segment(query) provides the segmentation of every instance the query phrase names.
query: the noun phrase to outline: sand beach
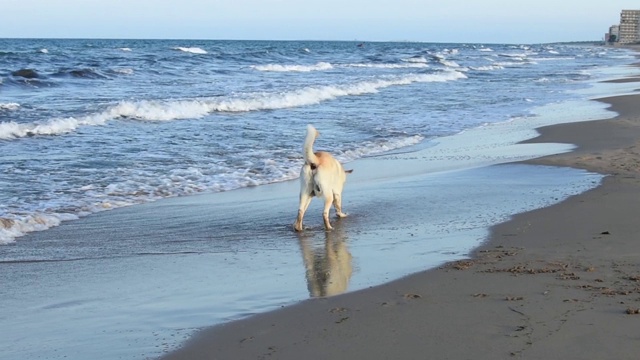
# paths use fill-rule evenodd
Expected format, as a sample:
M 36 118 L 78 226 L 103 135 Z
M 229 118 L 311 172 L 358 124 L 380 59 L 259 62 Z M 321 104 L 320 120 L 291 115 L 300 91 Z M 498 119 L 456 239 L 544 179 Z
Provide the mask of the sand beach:
M 526 164 L 547 165 L 584 169 L 606 175 L 599 187 L 552 206 L 520 214 L 492 228 L 488 241 L 474 251 L 471 258 L 448 263 L 436 269 L 411 275 L 383 285 L 332 297 L 310 299 L 289 307 L 218 326 L 200 332 L 180 349 L 167 355 L 162 359 L 422 359 L 539 359 L 543 358 L 582 359 L 637 359 L 640 330 L 640 267 L 637 260 L 640 253 L 640 224 L 636 218 L 640 210 L 640 120 L 639 95 L 629 95 L 600 99 L 620 115 L 613 119 L 565 124 L 541 128 L 540 135 L 527 143 L 571 143 L 579 146 L 572 152 L 529 160 Z

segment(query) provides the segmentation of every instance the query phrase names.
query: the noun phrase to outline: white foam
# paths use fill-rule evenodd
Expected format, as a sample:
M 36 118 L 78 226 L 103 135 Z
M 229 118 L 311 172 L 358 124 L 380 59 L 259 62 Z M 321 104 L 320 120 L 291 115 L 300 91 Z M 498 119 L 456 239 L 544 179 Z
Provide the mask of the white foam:
M 48 54 L 49 53 L 48 49 L 44 48 L 39 50 L 41 51 L 40 52 L 44 54 Z
M 504 67 L 515 66 L 521 66 L 528 63 L 520 62 L 496 62 L 495 65 L 498 66 Z
M 390 63 L 372 64 L 374 63 L 360 64 L 356 63 L 352 64 L 347 64 L 343 66 L 345 67 L 368 68 L 387 69 L 394 69 L 417 68 L 428 68 L 429 66 L 428 64 L 419 62 L 411 63 L 400 64 Z
M 214 112 L 242 112 L 290 108 L 311 105 L 345 96 L 351 96 L 375 93 L 380 89 L 395 86 L 408 85 L 414 83 L 439 82 L 453 81 L 466 78 L 464 74 L 458 71 L 444 71 L 439 73 L 429 74 L 411 74 L 399 77 L 388 77 L 377 80 L 369 81 L 346 85 L 339 85 L 316 87 L 310 87 L 283 93 L 257 94 L 250 94 L 242 97 L 218 98 L 207 98 L 191 100 L 169 101 L 124 101 L 102 112 L 78 118 L 61 118 L 53 119 L 43 123 L 29 123 L 21 124 L 14 122 L 0 123 L 0 139 L 14 139 L 36 135 L 55 135 L 69 133 L 81 126 L 92 126 L 103 125 L 108 121 L 120 118 L 148 121 L 170 121 L 174 120 L 200 118 Z
M 556 57 L 548 58 L 540 57 L 536 57 L 532 59 L 536 61 L 562 61 L 573 60 L 576 58 L 574 57 Z
M 125 48 L 120 48 L 121 51 L 125 51 L 128 52 L 132 51 L 132 49 L 127 47 L 123 47 Z
M 356 159 L 368 156 L 375 155 L 406 147 L 415 145 L 424 140 L 424 136 L 416 135 L 404 138 L 396 139 L 392 141 L 376 142 L 369 142 L 356 149 L 346 151 L 336 156 L 341 162 L 345 162 L 352 161 Z
M 423 56 L 416 56 L 406 59 L 402 60 L 411 63 L 426 63 L 428 62 L 426 58 Z
M 283 72 L 302 72 L 321 71 L 333 69 L 333 66 L 329 63 L 324 62 L 320 62 L 314 65 L 281 65 L 277 64 L 259 65 L 255 65 L 251 67 L 255 69 L 260 71 Z
M 19 237 L 31 232 L 45 230 L 55 226 L 58 226 L 62 221 L 78 219 L 78 216 L 66 213 L 54 214 L 49 214 L 38 212 L 27 215 L 15 216 L 11 218 L 0 218 L 0 244 L 7 244 L 15 241 L 15 238 Z
M 504 69 L 504 67 L 499 65 L 489 65 L 485 66 L 471 67 L 472 70 L 481 71 L 488 71 Z
M 312 87 L 286 93 L 282 94 L 270 94 L 263 96 L 218 101 L 210 103 L 212 111 L 236 112 L 262 110 L 269 110 L 311 105 L 341 97 L 376 93 L 380 89 L 393 86 L 406 85 L 423 82 L 444 82 L 467 78 L 463 73 L 455 71 L 445 71 L 445 72 L 434 74 L 415 74 L 372 81 L 367 81 L 349 85 L 335 86 Z
M 117 68 L 119 69 L 114 69 L 113 71 L 120 74 L 130 75 L 134 73 L 134 70 L 130 68 Z
M 16 103 L 0 103 L 0 110 L 16 110 L 20 108 L 20 104 Z
M 207 54 L 207 51 L 198 47 L 177 47 L 173 49 L 189 53 L 198 54 Z
M 75 130 L 80 126 L 87 125 L 102 125 L 111 118 L 105 114 L 98 114 L 79 119 L 73 118 L 58 118 L 42 123 L 31 123 L 21 124 L 14 122 L 8 122 L 0 123 L 0 139 L 13 139 L 37 135 L 57 135 L 71 132 Z
M 490 48 L 480 48 L 479 51 L 484 52 L 492 52 L 495 51 Z
M 185 100 L 183 101 L 170 101 L 166 102 L 158 101 L 140 101 L 136 102 L 124 101 L 113 107 L 106 112 L 106 116 L 112 119 L 121 118 L 128 118 L 137 120 L 152 121 L 166 121 L 193 118 L 200 118 L 213 111 L 207 102 L 199 100 Z
M 460 65 L 454 61 L 447 60 L 443 59 L 440 59 L 440 63 L 448 67 L 455 68 L 461 67 L 460 66 Z
M 528 57 L 529 54 L 525 53 L 501 53 L 500 56 L 511 58 L 518 60 L 522 60 L 521 61 Z

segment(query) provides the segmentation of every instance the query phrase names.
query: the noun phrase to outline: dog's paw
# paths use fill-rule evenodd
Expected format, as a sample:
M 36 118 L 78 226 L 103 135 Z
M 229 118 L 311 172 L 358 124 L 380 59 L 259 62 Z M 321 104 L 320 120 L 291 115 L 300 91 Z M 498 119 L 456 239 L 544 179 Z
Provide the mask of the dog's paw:
M 343 218 L 348 216 L 348 214 L 341 212 L 337 213 L 336 212 L 336 216 L 340 218 Z

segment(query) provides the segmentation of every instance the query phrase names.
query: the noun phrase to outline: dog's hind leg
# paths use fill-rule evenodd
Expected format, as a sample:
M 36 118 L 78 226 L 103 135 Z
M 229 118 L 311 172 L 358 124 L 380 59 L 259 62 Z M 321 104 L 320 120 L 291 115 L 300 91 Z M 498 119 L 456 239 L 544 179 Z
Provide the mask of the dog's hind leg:
M 312 195 L 305 193 L 301 193 L 300 196 L 300 201 L 298 213 L 296 220 L 294 224 L 294 229 L 297 231 L 302 231 L 303 229 L 303 218 L 306 211 L 312 199 Z
M 336 193 L 333 196 L 333 204 L 336 211 L 336 215 L 341 218 L 345 217 L 348 215 L 347 214 L 342 212 L 341 195 Z
M 333 229 L 330 223 L 329 218 L 329 213 L 331 205 L 334 200 L 334 197 L 332 193 L 328 192 L 324 194 L 325 204 L 324 203 L 323 217 L 325 228 L 326 231 L 331 230 Z

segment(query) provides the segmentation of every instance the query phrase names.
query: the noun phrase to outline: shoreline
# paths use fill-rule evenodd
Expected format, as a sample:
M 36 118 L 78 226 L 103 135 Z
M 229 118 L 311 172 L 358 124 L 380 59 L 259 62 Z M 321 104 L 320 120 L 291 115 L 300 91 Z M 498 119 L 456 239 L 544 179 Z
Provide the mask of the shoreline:
M 549 207 L 513 216 L 509 221 L 493 227 L 488 240 L 474 251 L 469 259 L 455 262 L 378 286 L 328 298 L 311 299 L 283 309 L 203 330 L 181 348 L 162 359 L 239 358 L 251 359 L 271 355 L 279 359 L 316 358 L 414 358 L 424 353 L 436 358 L 460 358 L 489 359 L 513 357 L 524 358 L 635 358 L 638 320 L 634 315 L 640 306 L 640 268 L 632 260 L 638 252 L 633 241 L 640 227 L 635 225 L 634 214 L 640 211 L 639 151 L 637 145 L 640 138 L 640 112 L 633 107 L 640 95 L 626 95 L 597 100 L 608 103 L 619 115 L 613 119 L 556 125 L 539 129 L 541 135 L 524 143 L 568 142 L 579 146 L 571 152 L 524 161 L 529 164 L 571 167 L 609 174 L 598 187 Z

